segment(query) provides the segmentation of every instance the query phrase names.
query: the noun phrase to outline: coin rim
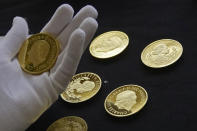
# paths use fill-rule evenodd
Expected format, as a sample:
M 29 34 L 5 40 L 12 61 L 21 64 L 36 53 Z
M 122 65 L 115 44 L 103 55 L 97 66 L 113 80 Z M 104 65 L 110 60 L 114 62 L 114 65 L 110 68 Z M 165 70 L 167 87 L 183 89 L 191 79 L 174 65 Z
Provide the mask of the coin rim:
M 154 41 L 149 44 L 145 47 L 141 53 L 141 60 L 143 64 L 149 67 L 154 68 L 164 68 L 173 64 L 179 60 L 183 53 L 183 48 L 182 44 L 178 41 L 173 39 L 160 39 L 155 41 Z M 177 44 L 180 45 L 181 49 L 181 51 L 178 57 L 171 62 L 165 65 L 161 66 L 154 66 L 146 64 L 144 61 L 143 55 L 145 51 L 146 50 L 155 43 L 159 41 L 163 41 L 161 40 L 169 40 L 176 41 Z
M 60 94 L 61 98 L 65 101 L 69 103 L 80 103 L 88 100 L 95 96 L 100 90 L 102 86 L 102 81 L 99 75 L 95 73 L 89 72 L 84 72 L 76 74 L 73 76 L 72 77 L 72 78 L 69 83 L 72 81 L 73 77 L 78 76 L 76 75 L 86 74 L 94 74 L 94 75 L 98 77 L 96 78 L 98 78 L 100 82 L 100 86 L 97 92 L 91 97 L 87 99 L 81 101 L 75 102 L 69 101 L 63 97 L 62 93 L 63 95 L 63 93 L 66 89 Z
M 95 38 L 94 39 L 91 43 L 89 47 L 89 51 L 92 56 L 99 59 L 107 59 L 112 58 L 120 54 L 128 47 L 129 43 L 129 38 L 127 34 L 121 31 L 115 31 L 117 30 L 113 31 L 110 31 L 103 33 L 99 35 Z M 126 47 L 120 52 L 115 55 L 108 57 L 103 57 L 95 56 L 90 48 L 91 48 L 92 44 L 93 43 L 98 39 L 100 39 L 98 38 L 108 33 L 112 33 L 113 32 L 118 32 L 124 35 L 125 35 L 128 40 Z
M 66 118 L 74 118 L 79 119 L 83 121 L 86 127 L 86 130 L 84 131 L 88 131 L 88 125 L 86 121 L 82 118 L 78 116 L 65 116 L 67 117 L 63 117 L 56 120 L 51 124 L 49 126 L 46 131 L 48 131 L 50 126 L 54 124 L 56 121 Z
M 44 32 L 43 34 L 43 32 L 41 33 L 34 34 L 27 38 L 21 46 L 17 57 L 18 59 L 18 61 L 22 69 L 26 72 L 33 75 L 39 75 L 50 70 L 55 64 L 57 60 L 58 56 L 60 52 L 60 42 L 56 39 L 49 33 Z M 20 63 L 19 58 L 18 58 L 22 48 L 26 42 L 27 42 L 29 38 L 34 37 L 39 35 L 42 34 L 47 35 L 53 39 L 54 39 L 55 42 L 57 47 L 57 51 L 56 56 L 51 65 L 50 65 L 45 69 L 41 71 L 37 72 L 32 72 L 28 70 L 25 69 L 22 65 L 22 63 Z
M 146 104 L 148 100 L 148 94 L 146 90 L 141 86 L 134 84 L 127 84 L 129 85 L 118 86 L 120 87 L 116 88 L 109 93 L 106 98 L 104 104 L 105 111 L 112 116 L 117 117 L 127 117 L 133 115 L 137 113 L 141 110 L 143 109 L 143 108 Z M 141 108 L 136 111 L 136 112 L 125 115 L 116 115 L 108 111 L 107 106 L 106 108 L 106 103 L 109 96 L 114 92 L 116 91 L 114 90 L 117 90 L 121 88 L 124 88 L 126 86 L 136 86 L 143 90 L 145 92 L 146 96 L 145 102 L 144 103 Z

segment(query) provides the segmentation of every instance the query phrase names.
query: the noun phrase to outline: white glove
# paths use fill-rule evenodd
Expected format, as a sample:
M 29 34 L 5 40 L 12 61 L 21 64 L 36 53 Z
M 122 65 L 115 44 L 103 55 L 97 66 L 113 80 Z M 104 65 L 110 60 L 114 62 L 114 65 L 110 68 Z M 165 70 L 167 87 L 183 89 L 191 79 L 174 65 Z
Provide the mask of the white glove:
M 92 38 L 96 30 L 98 25 L 96 21 L 97 13 L 96 9 L 91 6 L 86 6 L 79 11 L 73 19 L 73 14 L 74 12 L 71 6 L 64 4 L 59 7 L 51 19 L 42 30 L 41 32 L 47 32 L 53 35 L 61 44 L 61 52 L 54 67 L 49 71 L 51 72 L 46 72 L 40 75 L 32 75 L 28 74 L 22 70 L 18 62 L 17 58 L 17 54 L 22 44 L 28 36 L 28 26 L 26 22 L 23 18 L 19 17 L 15 17 L 13 21 L 13 26 L 6 35 L 0 41 L 0 109 L 0 131 L 20 131 L 24 130 L 31 125 L 34 121 L 38 119 L 41 114 L 48 109 L 51 104 L 56 101 L 59 95 L 65 88 L 76 71 L 79 62 L 82 55 L 88 44 Z

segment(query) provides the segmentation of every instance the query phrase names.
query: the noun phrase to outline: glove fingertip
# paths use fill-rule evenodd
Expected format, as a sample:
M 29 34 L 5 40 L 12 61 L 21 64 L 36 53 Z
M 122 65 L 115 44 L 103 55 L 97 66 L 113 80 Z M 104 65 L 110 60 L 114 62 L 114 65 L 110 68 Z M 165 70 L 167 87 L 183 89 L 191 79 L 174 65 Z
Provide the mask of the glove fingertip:
M 97 29 L 98 27 L 98 23 L 94 18 L 90 17 L 87 18 L 81 23 L 80 28 L 84 29 L 85 28 L 90 28 L 93 29 L 91 28 Z
M 71 38 L 75 38 L 80 40 L 78 41 L 83 41 L 85 37 L 85 32 L 81 29 L 79 28 L 77 29 L 72 33 Z
M 79 28 L 81 28 L 86 34 L 86 40 L 84 46 L 84 50 L 85 50 L 87 46 L 90 42 L 96 31 L 98 27 L 98 23 L 97 22 L 94 18 L 90 17 L 89 17 L 85 19 L 81 24 Z
M 60 5 L 60 6 L 57 10 L 63 13 L 68 12 L 71 14 L 75 13 L 74 12 L 73 8 L 68 4 L 64 4 Z
M 91 5 L 87 5 L 83 8 L 82 9 L 83 11 L 87 13 L 88 13 L 90 14 L 86 16 L 90 16 L 96 19 L 98 15 L 98 13 L 96 9 Z
M 21 17 L 17 16 L 15 17 L 14 17 L 13 21 L 13 25 L 12 29 L 13 33 L 14 33 L 18 36 L 22 36 L 20 37 L 24 36 L 26 39 L 26 37 L 28 34 L 28 25 L 25 19 Z

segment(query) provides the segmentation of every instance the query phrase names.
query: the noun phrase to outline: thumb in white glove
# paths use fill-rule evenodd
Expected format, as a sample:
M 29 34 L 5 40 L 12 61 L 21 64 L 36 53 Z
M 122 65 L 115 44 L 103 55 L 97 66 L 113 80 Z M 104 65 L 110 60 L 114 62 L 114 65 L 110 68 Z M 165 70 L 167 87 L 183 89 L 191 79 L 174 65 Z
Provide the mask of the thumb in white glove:
M 83 53 L 93 36 L 96 30 L 98 25 L 95 19 L 97 17 L 97 13 L 96 9 L 91 6 L 87 6 L 83 8 L 78 12 L 74 18 L 73 17 L 74 12 L 71 6 L 64 4 L 59 7 L 51 19 L 42 30 L 41 32 L 47 32 L 53 35 L 61 44 L 61 52 L 54 67 L 49 71 L 51 72 L 46 72 L 40 75 L 32 75 L 28 74 L 22 70 L 18 62 L 17 58 L 17 54 L 22 44 L 28 36 L 28 26 L 26 22 L 23 18 L 19 17 L 15 17 L 13 21 L 13 25 L 9 32 L 0 41 L 0 90 L 0 131 L 19 131 L 24 130 L 36 120 L 37 120 L 42 113 L 55 101 L 56 101 L 60 93 L 65 89 L 71 78 L 76 71 L 78 64 Z

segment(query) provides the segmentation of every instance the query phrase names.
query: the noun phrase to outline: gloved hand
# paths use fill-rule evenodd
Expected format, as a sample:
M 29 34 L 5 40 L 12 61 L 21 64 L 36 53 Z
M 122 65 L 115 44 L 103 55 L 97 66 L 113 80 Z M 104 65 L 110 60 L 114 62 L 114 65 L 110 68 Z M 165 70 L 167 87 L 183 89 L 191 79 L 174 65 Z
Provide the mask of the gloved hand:
M 91 6 L 86 6 L 83 8 L 73 17 L 74 12 L 71 6 L 64 4 L 59 7 L 51 19 L 41 31 L 42 32 L 47 32 L 53 35 L 61 44 L 61 52 L 54 67 L 48 72 L 46 72 L 40 75 L 34 75 L 28 74 L 22 70 L 18 62 L 17 58 L 17 54 L 22 44 L 28 36 L 28 26 L 26 22 L 23 18 L 19 17 L 15 17 L 13 21 L 13 26 L 6 35 L 0 41 L 0 109 L 0 131 L 20 131 L 24 130 L 29 126 L 36 120 L 37 120 L 42 113 L 47 110 L 52 103 L 57 100 L 59 95 L 67 86 L 71 78 L 76 71 L 79 62 L 82 55 L 88 44 L 92 38 L 96 30 L 98 25 L 96 21 L 97 13 L 96 9 Z

